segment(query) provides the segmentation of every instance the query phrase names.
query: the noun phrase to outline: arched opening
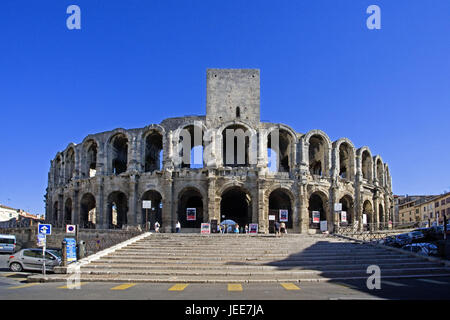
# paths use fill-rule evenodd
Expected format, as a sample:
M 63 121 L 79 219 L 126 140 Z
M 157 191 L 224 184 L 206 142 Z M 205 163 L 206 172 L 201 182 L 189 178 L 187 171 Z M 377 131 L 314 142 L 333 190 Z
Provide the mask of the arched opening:
M 202 223 L 204 222 L 203 213 L 203 198 L 200 192 L 193 188 L 188 188 L 180 192 L 178 203 L 178 220 L 181 224 L 181 228 L 200 228 Z
M 56 160 L 55 168 L 54 173 L 54 184 L 55 186 L 59 186 L 61 182 L 61 171 L 62 163 L 61 158 L 59 155 Z
M 373 216 L 373 209 L 372 204 L 369 200 L 365 200 L 363 204 L 363 217 L 366 216 L 366 223 L 364 227 L 367 230 L 373 230 L 373 225 L 374 221 Z M 363 219 L 363 224 L 364 222 L 364 217 Z
M 107 222 L 106 222 L 110 229 L 120 229 L 127 224 L 128 202 L 127 196 L 122 192 L 116 191 L 111 193 L 108 197 L 107 204 Z
M 285 130 L 281 129 L 282 130 L 275 129 L 268 135 L 267 140 L 267 144 L 269 164 L 268 165 L 270 171 L 275 172 L 289 172 L 291 167 L 291 160 L 290 156 L 293 142 L 292 136 Z
M 384 210 L 382 204 L 379 204 L 378 211 L 379 209 L 379 228 L 382 229 L 388 228 L 387 227 L 384 220 L 385 219 Z
M 315 192 L 310 196 L 309 200 L 309 204 L 308 208 L 309 212 L 310 225 L 309 223 L 311 229 L 320 229 L 320 221 L 325 221 L 327 220 L 325 207 L 327 202 L 326 196 L 322 194 L 319 192 Z
M 342 226 L 353 225 L 354 221 L 354 202 L 351 196 L 347 195 L 344 195 L 339 201 L 342 205 L 342 212 L 345 212 L 345 220 L 347 221 L 343 221 L 342 217 L 342 213 L 341 212 L 340 223 Z
M 96 175 L 97 169 L 97 148 L 98 150 L 97 144 L 93 141 L 91 141 L 86 144 L 85 148 L 86 160 L 84 165 L 83 176 L 84 177 L 93 177 Z
M 346 179 L 351 180 L 354 178 L 353 173 L 354 168 L 353 163 L 353 150 L 351 146 L 346 142 L 344 142 L 340 144 L 339 149 L 339 177 L 343 179 Z
M 362 154 L 361 166 L 363 178 L 369 181 L 371 181 L 372 171 L 372 159 L 370 154 L 366 149 Z
M 292 213 L 292 207 L 291 198 L 285 190 L 281 189 L 277 189 L 272 191 L 269 197 L 269 215 L 275 215 L 277 221 L 285 223 L 287 228 L 293 228 Z M 287 210 L 287 216 L 285 214 Z
M 80 203 L 80 228 L 94 229 L 97 221 L 96 212 L 96 200 L 94 196 L 90 193 L 87 193 L 82 196 Z
M 221 221 L 230 219 L 234 221 L 241 227 L 252 223 L 252 201 L 250 195 L 240 187 L 233 187 L 223 192 L 221 198 L 220 207 L 221 217 Z
M 385 185 L 384 184 L 384 180 L 383 178 L 384 174 L 383 169 L 383 165 L 381 159 L 377 159 L 376 165 L 377 175 L 378 184 L 381 186 Z
M 65 159 L 65 175 L 66 183 L 70 182 L 72 179 L 74 174 L 75 162 L 75 154 L 73 148 L 70 148 L 67 152 Z
M 222 133 L 222 143 L 223 161 L 223 165 L 231 167 L 248 166 L 249 164 L 249 158 L 250 132 L 247 128 L 241 125 L 231 125 L 224 129 Z
M 57 226 L 58 226 L 59 210 L 59 203 L 57 200 L 53 205 L 53 209 L 52 222 L 51 220 L 52 225 Z
M 163 136 L 157 131 L 155 130 L 146 136 L 145 141 L 145 150 L 144 171 L 149 172 L 158 171 L 162 169 L 163 154 Z
M 236 110 L 236 118 L 240 118 L 241 114 L 240 111 L 240 107 L 237 107 Z
M 68 198 L 65 203 L 64 214 L 64 224 L 71 224 L 72 222 L 72 200 L 69 198 Z
M 318 135 L 312 135 L 309 141 L 309 164 L 310 174 L 319 176 L 326 175 L 325 167 L 326 163 L 326 154 L 327 150 L 325 146 L 326 142 L 322 136 Z
M 204 133 L 201 127 L 196 125 L 189 125 L 182 129 L 180 134 L 179 141 L 180 151 L 179 149 L 179 154 L 182 160 L 181 167 L 186 168 L 203 168 L 204 164 L 203 160 L 204 144 Z
M 111 173 L 117 175 L 126 172 L 127 168 L 128 156 L 128 140 L 124 134 L 117 134 L 112 138 L 110 142 L 111 150 L 110 156 L 111 162 Z
M 147 190 L 143 195 L 141 201 L 141 205 L 143 201 L 151 201 L 151 208 L 146 209 L 142 209 L 142 219 L 141 224 L 145 227 L 146 222 L 150 222 L 150 230 L 154 230 L 154 225 L 157 220 L 161 227 L 162 225 L 162 198 L 161 194 L 157 191 L 153 190 Z M 141 207 L 142 208 L 142 204 Z

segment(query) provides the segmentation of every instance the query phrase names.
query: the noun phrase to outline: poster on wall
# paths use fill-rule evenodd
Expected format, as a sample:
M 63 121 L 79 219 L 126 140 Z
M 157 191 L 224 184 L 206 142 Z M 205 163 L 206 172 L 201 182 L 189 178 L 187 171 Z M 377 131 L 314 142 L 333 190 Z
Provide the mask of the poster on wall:
M 188 208 L 186 209 L 187 219 L 185 220 L 190 221 L 195 221 L 196 219 L 196 208 Z
M 210 234 L 211 232 L 210 224 L 208 223 L 202 223 L 201 226 L 201 234 Z
M 325 219 L 324 221 L 320 221 L 320 230 L 323 232 L 327 231 L 328 229 L 327 221 Z
M 257 234 L 258 232 L 258 224 L 249 224 L 249 234 Z
M 363 224 L 367 224 L 367 215 L 365 214 L 363 214 Z
M 347 215 L 346 211 L 342 211 L 341 214 L 341 222 L 346 223 L 347 221 Z
M 318 211 L 312 211 L 312 217 L 313 223 L 320 223 L 320 212 Z
M 279 212 L 279 216 L 280 222 L 288 222 L 288 210 L 286 210 L 280 209 Z

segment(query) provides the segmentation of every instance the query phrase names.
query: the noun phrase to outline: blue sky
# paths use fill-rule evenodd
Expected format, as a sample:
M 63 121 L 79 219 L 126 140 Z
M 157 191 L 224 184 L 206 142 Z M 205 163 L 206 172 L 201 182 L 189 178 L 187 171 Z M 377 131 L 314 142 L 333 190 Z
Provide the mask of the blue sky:
M 80 143 L 87 134 L 111 130 L 118 127 L 134 128 L 160 122 L 166 117 L 206 113 L 206 68 L 259 68 L 261 72 L 261 120 L 284 123 L 303 133 L 313 129 L 322 129 L 334 140 L 346 136 L 358 147 L 366 145 L 389 164 L 395 194 L 437 194 L 450 189 L 449 149 L 450 89 L 450 0 L 420 1 L 341 0 L 277 1 L 253 0 L 152 1 L 46 0 L 36 1 L 2 0 L 0 7 L 0 151 L 0 203 L 44 214 L 44 197 L 50 160 L 71 142 Z M 366 7 L 376 3 L 381 9 L 381 30 L 368 30 Z M 81 8 L 81 30 L 67 30 L 67 6 L 75 4 Z

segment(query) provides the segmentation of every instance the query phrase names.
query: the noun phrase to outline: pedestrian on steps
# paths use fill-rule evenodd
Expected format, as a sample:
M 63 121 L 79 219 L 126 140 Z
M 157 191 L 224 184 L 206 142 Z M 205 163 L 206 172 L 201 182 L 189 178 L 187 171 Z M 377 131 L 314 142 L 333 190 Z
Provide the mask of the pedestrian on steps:
M 159 233 L 159 231 L 160 225 L 158 221 L 156 221 L 154 226 L 155 228 L 155 232 L 158 233 Z
M 180 233 L 181 229 L 181 225 L 179 221 L 177 221 L 176 226 L 176 233 Z

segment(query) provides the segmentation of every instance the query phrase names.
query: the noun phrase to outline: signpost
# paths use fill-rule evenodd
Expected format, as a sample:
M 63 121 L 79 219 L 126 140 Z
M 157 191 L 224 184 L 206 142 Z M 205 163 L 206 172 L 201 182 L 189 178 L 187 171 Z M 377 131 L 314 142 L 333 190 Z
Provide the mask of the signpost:
M 41 234 L 41 240 L 43 235 L 43 249 L 42 253 L 43 261 L 43 274 L 45 277 L 46 271 L 46 266 L 45 261 L 46 261 L 45 257 L 46 245 L 46 237 L 47 235 L 51 235 L 51 224 L 40 224 L 39 222 L 38 227 L 38 234 Z
M 149 230 L 148 223 L 148 209 L 152 208 L 151 207 L 151 201 L 149 200 L 143 200 L 143 202 L 142 206 L 146 211 L 146 228 L 147 232 Z

